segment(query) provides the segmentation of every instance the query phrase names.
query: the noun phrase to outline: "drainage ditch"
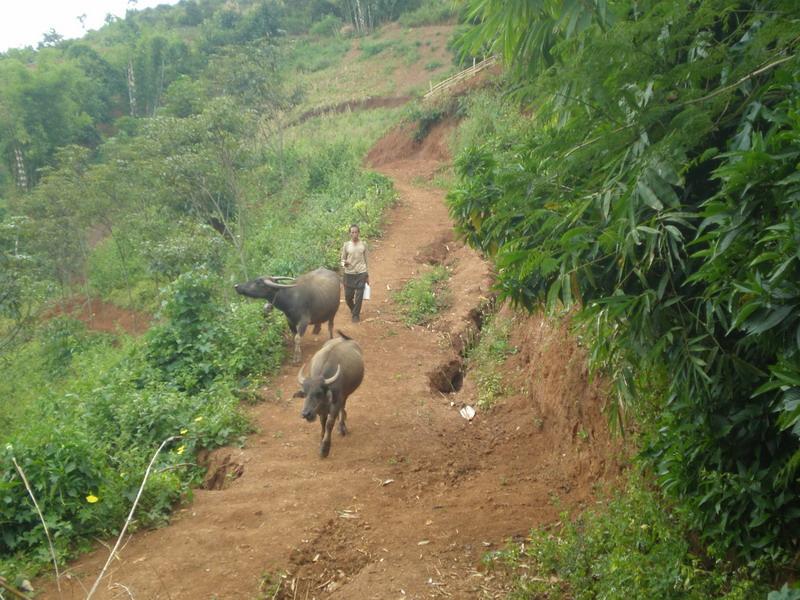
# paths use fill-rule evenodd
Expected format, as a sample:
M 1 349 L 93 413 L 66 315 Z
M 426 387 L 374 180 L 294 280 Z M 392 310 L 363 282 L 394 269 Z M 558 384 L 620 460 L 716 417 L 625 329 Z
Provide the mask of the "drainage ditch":
M 428 373 L 430 391 L 450 394 L 457 392 L 462 388 L 466 371 L 466 359 L 470 351 L 480 341 L 480 334 L 487 317 L 494 312 L 496 305 L 496 298 L 493 294 L 490 298 L 486 299 L 477 307 L 471 310 L 462 329 L 451 336 L 451 346 L 454 355 L 450 358 L 436 367 Z

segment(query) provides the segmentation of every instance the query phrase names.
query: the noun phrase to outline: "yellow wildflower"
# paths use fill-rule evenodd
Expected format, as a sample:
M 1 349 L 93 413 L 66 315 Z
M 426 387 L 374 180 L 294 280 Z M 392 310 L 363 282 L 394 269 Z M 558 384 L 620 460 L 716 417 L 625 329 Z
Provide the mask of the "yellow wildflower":
M 194 419 L 195 422 L 199 422 L 203 420 L 203 416 L 199 416 Z
M 185 445 L 182 445 L 178 447 L 176 451 L 179 455 L 183 454 L 185 450 Z
M 93 504 L 99 501 L 99 498 L 92 493 L 90 492 L 86 497 L 86 501 L 91 504 Z
M 187 428 L 183 428 L 180 430 L 180 434 L 182 435 L 186 435 L 188 433 L 188 429 Z

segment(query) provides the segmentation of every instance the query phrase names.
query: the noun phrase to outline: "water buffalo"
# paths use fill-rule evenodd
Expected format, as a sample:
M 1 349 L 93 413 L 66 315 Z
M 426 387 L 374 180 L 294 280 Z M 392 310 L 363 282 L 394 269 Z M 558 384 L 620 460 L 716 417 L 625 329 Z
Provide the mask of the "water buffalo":
M 314 334 L 320 332 L 322 323 L 328 321 L 329 337 L 333 339 L 333 330 L 334 318 L 340 304 L 340 283 L 338 275 L 331 270 L 320 268 L 299 277 L 291 284 L 279 283 L 280 277 L 262 277 L 243 283 L 235 285 L 235 290 L 240 294 L 250 297 L 267 299 L 266 312 L 273 305 L 286 315 L 290 329 L 294 335 L 294 362 L 299 364 L 301 357 L 300 341 L 310 323 L 314 326 Z
M 361 384 L 364 374 L 364 363 L 361 349 L 357 342 L 338 331 L 340 337 L 328 340 L 312 358 L 308 377 L 303 375 L 305 364 L 298 373 L 298 381 L 302 389 L 295 393 L 293 397 L 301 397 L 305 399 L 301 416 L 312 423 L 319 414 L 322 434 L 320 454 L 323 458 L 328 456 L 331 443 L 331 433 L 337 418 L 341 412 L 339 430 L 342 436 L 347 434 L 346 419 L 346 400 Z

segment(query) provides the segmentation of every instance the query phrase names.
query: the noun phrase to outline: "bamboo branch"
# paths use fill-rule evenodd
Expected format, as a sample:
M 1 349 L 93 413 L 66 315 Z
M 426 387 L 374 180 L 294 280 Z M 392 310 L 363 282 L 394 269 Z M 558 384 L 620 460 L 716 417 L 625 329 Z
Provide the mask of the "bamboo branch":
M 734 83 L 716 90 L 706 95 L 699 98 L 688 100 L 680 104 L 679 106 L 684 106 L 692 103 L 701 102 L 709 99 L 724 92 L 737 87 L 743 83 L 777 66 L 794 58 L 796 55 L 792 54 L 764 66 L 742 77 Z
M 147 468 L 130 512 L 115 545 L 110 554 L 104 566 L 86 598 L 86 600 L 90 600 L 98 586 L 115 555 L 130 523 L 132 521 L 134 513 L 144 489 L 146 483 L 148 479 L 154 463 L 157 457 L 165 446 L 170 442 L 180 438 L 182 436 L 171 436 L 163 441 L 153 456 Z
M 44 528 L 45 534 L 47 538 L 56 576 L 57 588 L 61 596 L 60 577 L 57 563 L 57 559 L 50 534 L 41 510 L 34 495 L 31 487 L 22 469 L 19 465 L 15 457 L 12 456 L 12 461 L 23 482 L 34 505 Z

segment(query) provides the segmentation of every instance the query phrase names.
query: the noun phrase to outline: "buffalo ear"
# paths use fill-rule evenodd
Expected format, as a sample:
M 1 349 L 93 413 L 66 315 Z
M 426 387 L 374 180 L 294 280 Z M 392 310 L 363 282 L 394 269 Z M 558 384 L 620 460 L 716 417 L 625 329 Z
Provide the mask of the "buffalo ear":
M 306 396 L 305 392 L 303 390 L 299 390 L 295 392 L 292 397 L 295 398 L 305 398 Z

